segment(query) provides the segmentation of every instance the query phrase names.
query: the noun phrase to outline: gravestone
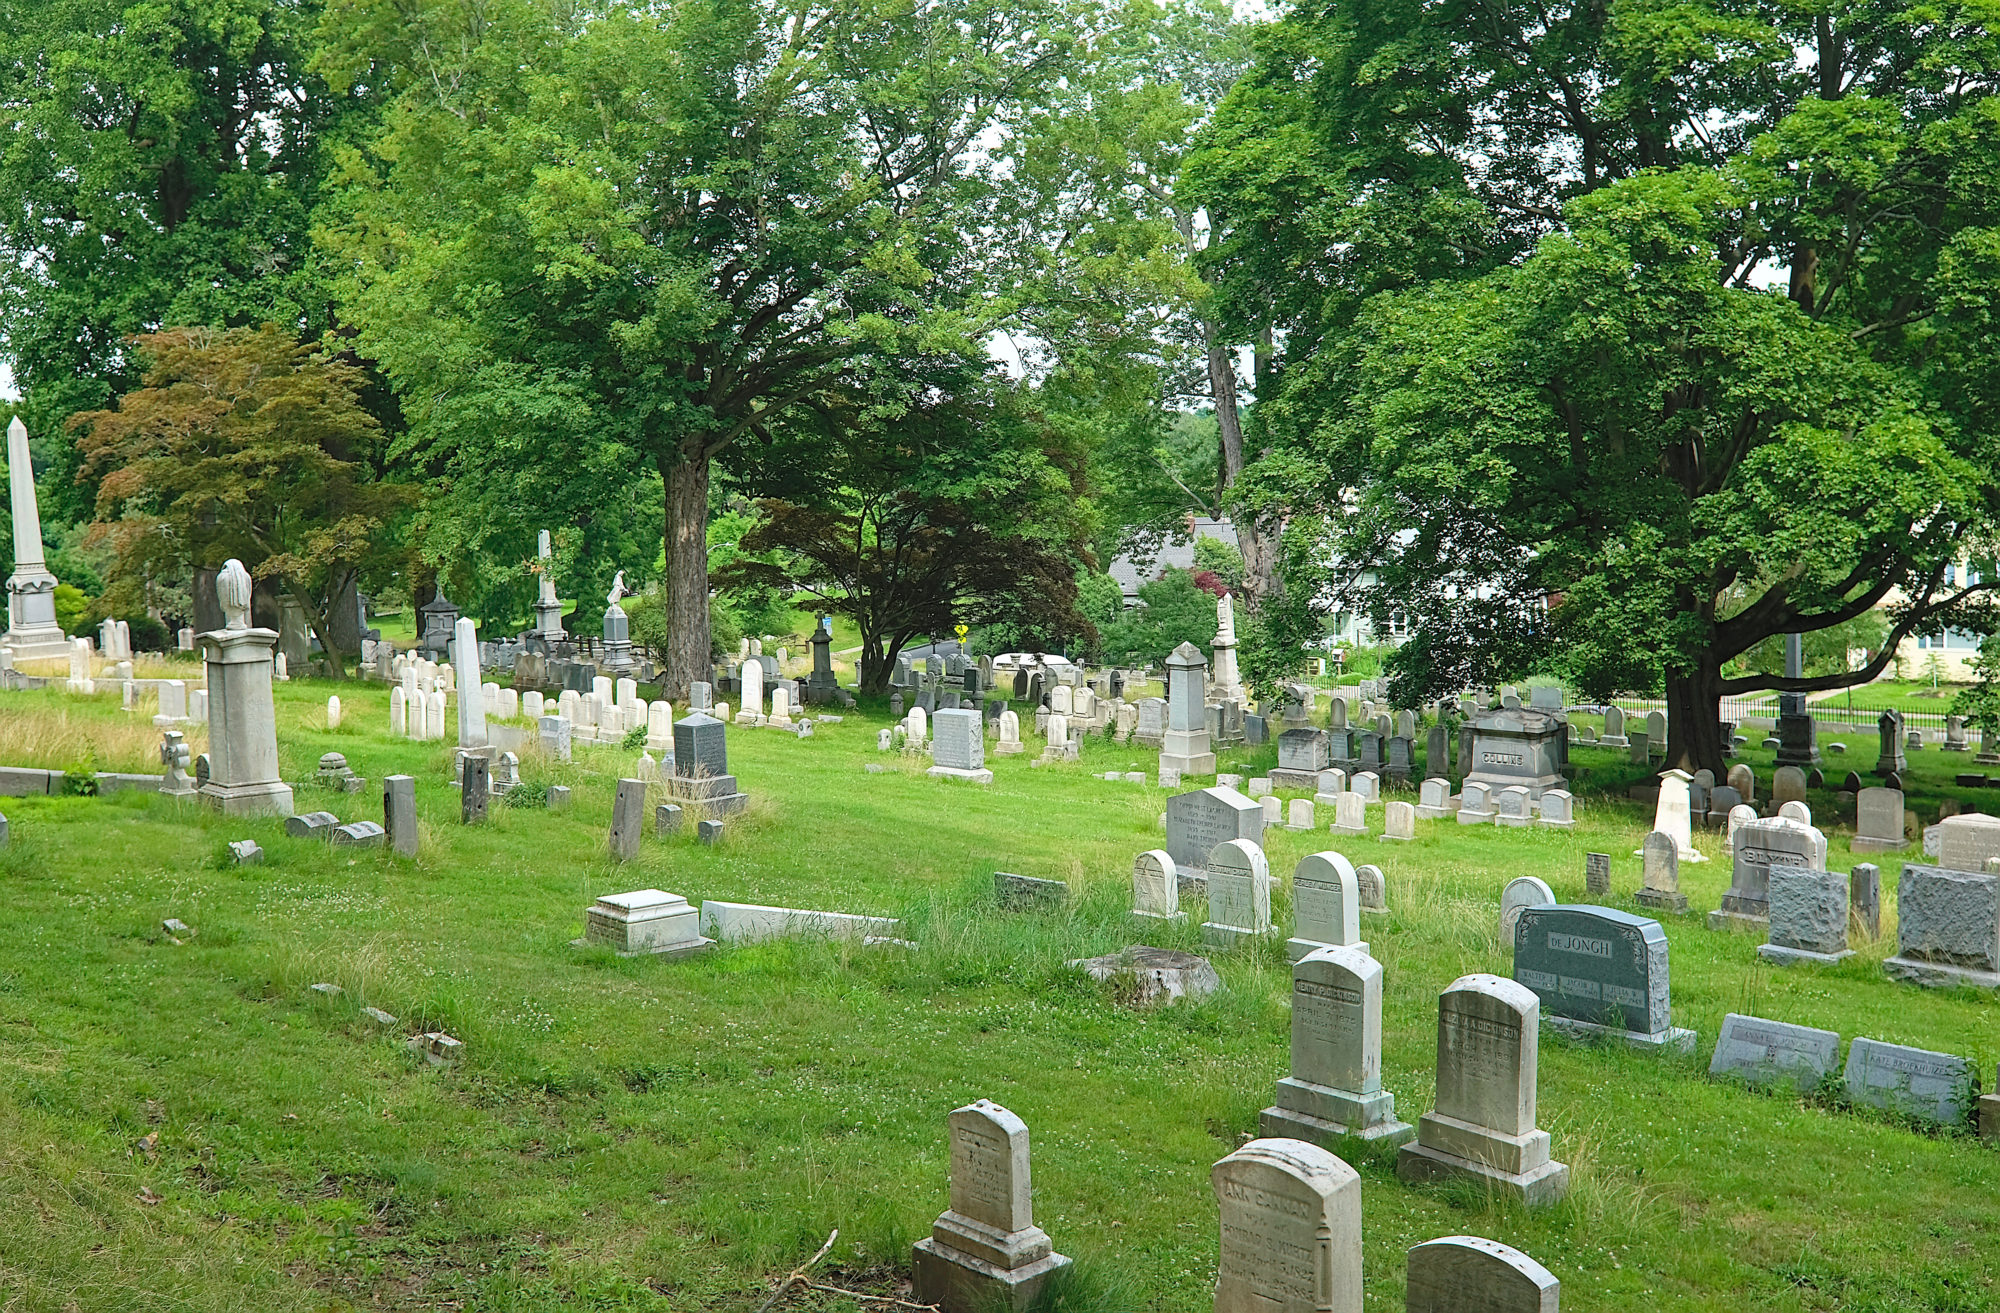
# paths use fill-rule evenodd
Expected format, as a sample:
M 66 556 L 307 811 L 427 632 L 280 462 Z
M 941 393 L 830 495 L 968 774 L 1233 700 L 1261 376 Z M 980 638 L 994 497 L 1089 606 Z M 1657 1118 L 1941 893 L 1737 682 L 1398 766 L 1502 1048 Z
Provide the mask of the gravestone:
M 1812 816 L 1809 807 L 1804 801 L 1790 800 L 1779 805 L 1777 815 L 1783 818 L 1793 820 L 1806 825 L 1812 825 Z
M 1514 978 L 1540 997 L 1542 1024 L 1577 1037 L 1618 1039 L 1639 1048 L 1693 1050 L 1695 1032 L 1672 1026 L 1667 940 L 1657 920 L 1614 909 L 1586 906 L 1543 906 L 1522 911 L 1514 942 Z
M 1378 774 L 1363 770 L 1355 773 L 1350 779 L 1347 791 L 1361 799 L 1364 804 L 1373 804 L 1380 801 L 1380 782 Z
M 1384 833 L 1378 837 L 1381 841 L 1397 842 L 1410 841 L 1415 838 L 1416 807 L 1407 801 L 1396 800 L 1386 803 L 1384 810 Z
M 1348 837 L 1365 837 L 1367 833 L 1365 801 L 1358 793 L 1348 792 L 1337 796 L 1335 800 L 1335 819 L 1330 828 L 1332 833 Z
M 1727 785 L 1738 792 L 1741 803 L 1754 805 L 1756 801 L 1756 779 L 1754 770 L 1746 764 L 1740 763 L 1730 768 L 1727 777 Z
M 1278 736 L 1278 765 L 1270 773 L 1271 782 L 1278 788 L 1312 789 L 1316 786 L 1318 773 L 1331 765 L 1331 755 L 1326 731 L 1314 728 L 1296 728 L 1286 730 Z
M 385 829 L 375 822 L 363 820 L 333 828 L 329 836 L 330 845 L 338 847 L 372 847 L 381 845 L 385 837 Z
M 1502 710 L 1478 719 L 1473 726 L 1472 765 L 1466 781 L 1482 783 L 1495 790 L 1513 786 L 1525 787 L 1534 799 L 1546 789 L 1562 787 L 1564 780 L 1560 770 L 1565 757 L 1566 722 L 1558 715 L 1530 709 Z
M 701 818 L 696 824 L 697 841 L 703 845 L 713 845 L 722 839 L 724 832 L 724 821 Z
M 1132 737 L 1142 745 L 1156 749 L 1161 748 L 1166 728 L 1166 699 L 1153 697 L 1139 699 L 1137 706 L 1137 726 Z
M 1973 872 L 1985 872 L 1989 860 L 2000 855 L 2000 818 L 1977 813 L 1969 813 L 1944 819 L 1938 827 L 1938 865 L 1953 870 Z
M 1183 899 L 1205 897 L 1206 860 L 1218 845 L 1235 838 L 1261 844 L 1265 826 L 1262 807 L 1233 788 L 1217 786 L 1168 798 L 1165 849 L 1175 861 Z
M 1730 1013 L 1725 1017 L 1709 1069 L 1710 1076 L 1727 1076 L 1754 1085 L 1790 1085 L 1802 1091 L 1814 1091 L 1839 1063 L 1840 1039 L 1836 1032 Z
M 1262 1111 L 1259 1128 L 1266 1136 L 1291 1136 L 1332 1150 L 1343 1137 L 1400 1145 L 1415 1135 L 1414 1128 L 1394 1118 L 1394 1094 L 1382 1089 L 1380 1053 L 1383 968 L 1361 948 L 1328 946 L 1304 956 L 1293 967 L 1290 1074 L 1278 1081 L 1275 1105 Z
M 1649 734 L 1643 730 L 1633 730 L 1628 735 L 1628 759 L 1631 764 L 1643 767 L 1650 765 L 1651 749 Z
M 620 779 L 617 784 L 612 817 L 609 829 L 608 843 L 610 854 L 615 860 L 626 861 L 635 858 L 639 852 L 647 787 L 645 781 L 634 779 Z
M 2000 988 L 2000 875 L 1953 870 L 1943 866 L 1904 865 L 1898 887 L 1898 952 L 1884 961 L 1884 970 L 1891 978 L 1947 989 L 1962 984 L 1985 988 Z
M 1216 759 L 1207 725 L 1205 698 L 1206 661 L 1194 644 L 1183 642 L 1167 658 L 1167 727 L 1162 739 L 1161 766 L 1174 768 L 1183 775 L 1206 776 L 1216 774 Z
M 1871 863 L 1857 863 L 1850 872 L 1849 908 L 1851 921 L 1871 940 L 1880 936 L 1881 887 L 1879 866 Z
M 1287 805 L 1286 828 L 1291 831 L 1312 831 L 1315 827 L 1315 803 L 1310 799 L 1291 799 Z
M 1807 795 L 1806 772 L 1797 766 L 1780 766 L 1773 772 L 1771 800 L 1781 805 L 1793 801 L 1803 802 Z
M 1784 965 L 1804 961 L 1832 964 L 1854 954 L 1848 946 L 1848 877 L 1839 873 L 1776 865 L 1771 868 L 1768 890 L 1769 942 L 1758 947 L 1759 958 Z
M 1769 870 L 1775 865 L 1795 866 L 1813 870 L 1825 870 L 1826 839 L 1817 829 L 1786 818 L 1769 818 L 1744 821 L 1733 828 L 1733 878 L 1729 890 L 1723 895 L 1721 907 L 1709 914 L 1708 923 L 1711 930 L 1735 927 L 1763 931 L 1767 928 Z
M 1586 893 L 1598 896 L 1608 896 L 1610 892 L 1610 858 L 1608 854 L 1596 853 L 1586 853 Z
M 654 813 L 656 837 L 666 838 L 678 834 L 684 823 L 684 809 L 678 805 L 663 803 L 655 807 Z
M 1433 777 L 1422 782 L 1420 786 L 1420 800 L 1416 807 L 1416 819 L 1439 820 L 1451 815 L 1451 787 L 1448 779 Z
M 1604 715 L 1604 732 L 1598 741 L 1604 746 L 1623 748 L 1630 746 L 1625 727 L 1625 714 L 1622 708 L 1613 705 L 1606 708 Z
M 1449 1236 L 1412 1247 L 1407 1257 L 1405 1313 L 1559 1313 L 1560 1282 L 1536 1260 L 1499 1242 L 1471 1236 Z
M 972 709 L 946 709 L 938 712 L 933 719 L 934 741 L 932 752 L 934 763 L 926 772 L 930 776 L 961 779 L 980 784 L 991 784 L 993 773 L 984 767 L 984 736 L 980 713 Z
M 1386 914 L 1388 910 L 1386 903 L 1386 879 L 1380 867 L 1370 864 L 1364 864 L 1355 868 L 1360 910 L 1365 914 Z
M 1557 901 L 1549 886 L 1538 877 L 1524 876 L 1510 881 L 1504 888 L 1499 910 L 1498 940 L 1504 951 L 1511 952 L 1515 937 L 1515 929 L 1521 913 L 1530 907 L 1553 904 Z
M 1972 1061 L 1956 1055 L 1886 1043 L 1859 1036 L 1850 1043 L 1844 1075 L 1848 1099 L 1944 1126 L 1964 1126 L 1976 1091 L 1977 1077 Z
M 490 767 L 486 757 L 468 754 L 461 759 L 461 819 L 463 824 L 483 823 L 487 819 L 490 791 Z
M 1066 881 L 1027 876 L 1006 872 L 994 872 L 996 904 L 1006 910 L 1023 911 L 1059 908 L 1068 901 L 1069 889 Z
M 1168 851 L 1155 849 L 1143 852 L 1135 859 L 1133 877 L 1133 911 L 1135 915 L 1164 920 L 1183 920 L 1186 915 L 1179 910 L 1179 885 L 1176 864 Z
M 714 942 L 700 935 L 698 913 L 685 897 L 654 888 L 599 897 L 585 913 L 585 936 L 575 944 L 605 944 L 622 956 L 660 955 L 675 958 L 708 948 Z
M 675 723 L 673 769 L 663 781 L 666 794 L 680 801 L 697 803 L 712 816 L 739 813 L 747 804 L 748 796 L 738 789 L 736 777 L 728 773 L 726 728 L 721 720 L 697 711 Z
M 1494 820 L 1496 813 L 1492 805 L 1486 785 L 1469 780 L 1462 786 L 1459 805 L 1455 815 L 1458 825 L 1488 824 Z
M 984 1313 L 995 1308 L 1024 1313 L 1038 1298 L 1050 1275 L 1070 1264 L 1070 1259 L 1054 1252 L 1048 1234 L 1033 1223 L 1028 1129 L 1021 1119 L 1002 1106 L 982 1099 L 950 1113 L 950 1199 L 948 1209 L 936 1219 L 930 1236 L 914 1245 L 912 1276 L 916 1299 L 951 1313 Z
M 1652 832 L 1667 834 L 1675 840 L 1679 861 L 1697 863 L 1704 862 L 1708 859 L 1692 847 L 1691 775 L 1676 768 L 1661 772 Z M 1644 856 L 1642 850 L 1633 855 Z
M 390 775 L 383 778 L 384 826 L 390 845 L 399 856 L 413 857 L 418 853 L 419 842 L 414 793 L 414 777 L 407 775 Z
M 1210 1173 L 1219 1211 L 1220 1242 L 1213 1313 L 1362 1313 L 1361 1188 L 1358 1174 L 1339 1158 L 1318 1145 L 1296 1138 L 1266 1138 L 1250 1141 L 1216 1163 Z
M 1569 1168 L 1551 1158 L 1549 1135 L 1535 1126 L 1536 1089 L 1540 1006 L 1536 993 L 1516 982 L 1484 973 L 1460 977 L 1440 996 L 1435 1109 L 1419 1118 L 1417 1142 L 1401 1146 L 1396 1171 L 1404 1181 L 1467 1179 L 1513 1196 L 1530 1207 L 1557 1202 L 1567 1190 Z
M 1218 844 L 1206 857 L 1209 917 L 1202 927 L 1204 941 L 1214 946 L 1226 948 L 1272 934 L 1270 905 L 1271 877 L 1263 848 L 1249 840 L 1235 839 Z
M 1642 887 L 1634 894 L 1635 902 L 1650 908 L 1684 915 L 1688 909 L 1687 897 L 1679 889 L 1678 853 L 1673 837 L 1656 831 L 1647 836 L 1642 845 L 1641 853 L 1643 860 Z
M 1883 712 L 1878 720 L 1879 752 L 1875 770 L 1878 775 L 1901 774 L 1907 771 L 1907 759 L 1904 753 L 1904 732 L 1902 715 L 1898 710 L 1890 709 Z
M 1369 945 L 1359 939 L 1359 894 L 1357 874 L 1346 858 L 1337 852 L 1326 851 L 1306 856 L 1295 866 L 1293 875 L 1294 935 L 1287 943 L 1287 954 L 1294 963 L 1322 947 L 1346 947 L 1368 953 Z
M 1431 726 L 1427 732 L 1424 768 L 1427 775 L 1434 777 L 1448 776 L 1450 771 L 1449 748 L 1450 733 L 1446 725 L 1440 722 Z
M 1533 806 L 1528 790 L 1522 786 L 1511 786 L 1499 790 L 1496 798 L 1497 806 L 1494 822 L 1498 827 L 1525 828 L 1533 823 Z
M 316 838 L 324 841 L 329 838 L 331 829 L 339 824 L 338 817 L 326 810 L 290 816 L 285 821 L 286 832 L 289 837 L 300 838 Z

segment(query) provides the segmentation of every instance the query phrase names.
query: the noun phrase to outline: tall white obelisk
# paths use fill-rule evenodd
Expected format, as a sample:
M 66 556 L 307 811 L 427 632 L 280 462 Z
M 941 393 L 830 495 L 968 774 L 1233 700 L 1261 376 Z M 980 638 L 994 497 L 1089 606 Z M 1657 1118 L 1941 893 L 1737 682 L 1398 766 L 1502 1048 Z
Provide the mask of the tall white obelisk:
M 8 457 L 15 568 L 7 582 L 9 626 L 0 641 L 18 659 L 62 659 L 68 654 L 68 641 L 56 619 L 53 595 L 58 582 L 44 561 L 36 493 L 26 426 L 16 416 L 8 426 Z

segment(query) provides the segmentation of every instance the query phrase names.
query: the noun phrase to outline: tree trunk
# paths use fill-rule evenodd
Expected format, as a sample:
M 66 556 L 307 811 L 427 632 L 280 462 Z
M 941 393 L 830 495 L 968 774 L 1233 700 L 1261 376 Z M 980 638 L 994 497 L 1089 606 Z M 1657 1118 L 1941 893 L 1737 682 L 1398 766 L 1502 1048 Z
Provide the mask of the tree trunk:
M 708 555 L 706 544 L 710 466 L 706 455 L 697 450 L 681 452 L 679 461 L 661 469 L 666 488 L 665 544 L 667 595 L 667 658 L 663 681 L 667 699 L 685 703 L 691 683 L 709 679 L 711 650 Z
M 343 659 L 339 650 L 332 641 L 330 611 L 314 606 L 308 594 L 287 580 L 286 590 L 300 606 L 306 617 L 311 630 L 321 643 L 330 679 L 343 680 L 347 677 Z
M 1727 774 L 1719 711 L 1721 674 L 1718 664 L 1703 653 L 1699 667 L 1684 674 L 1668 673 L 1665 684 L 1668 726 L 1667 765 L 1691 773 L 1708 768 L 1720 782 Z
M 1211 323 L 1202 324 L 1207 347 L 1207 366 L 1219 432 L 1221 489 L 1224 498 L 1248 463 L 1244 448 L 1236 374 L 1226 346 L 1220 341 Z M 1269 591 L 1274 572 L 1272 546 L 1252 521 L 1238 519 L 1236 526 L 1239 549 L 1243 558 L 1245 601 L 1252 610 Z

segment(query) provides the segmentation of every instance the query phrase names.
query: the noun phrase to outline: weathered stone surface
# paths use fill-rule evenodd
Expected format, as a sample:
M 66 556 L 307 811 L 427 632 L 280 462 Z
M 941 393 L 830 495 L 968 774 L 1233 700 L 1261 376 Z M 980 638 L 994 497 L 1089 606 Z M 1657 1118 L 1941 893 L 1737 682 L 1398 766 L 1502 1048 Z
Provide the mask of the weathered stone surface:
M 707 948 L 713 941 L 700 936 L 697 910 L 682 896 L 653 888 L 602 896 L 585 912 L 585 936 L 577 943 L 603 943 L 625 957 L 652 954 L 680 956 Z
M 1185 918 L 1179 907 L 1179 879 L 1177 865 L 1171 855 L 1164 850 L 1150 850 L 1139 854 L 1135 860 L 1133 878 L 1133 911 L 1135 915 L 1159 919 L 1176 920 Z
M 1365 954 L 1370 946 L 1359 938 L 1359 894 L 1357 874 L 1350 862 L 1338 852 L 1326 851 L 1306 856 L 1294 867 L 1293 888 L 1295 931 L 1286 948 L 1293 962 L 1322 947 L 1337 946 L 1355 948 Z
M 1901 790 L 1879 787 L 1861 788 L 1856 795 L 1856 833 L 1850 844 L 1854 852 L 1875 852 L 1902 851 L 1907 845 L 1904 830 L 1905 799 Z
M 1859 1036 L 1850 1043 L 1845 1072 L 1846 1091 L 1850 1100 L 1944 1125 L 1964 1125 L 1976 1093 L 1977 1073 L 1971 1060 L 1956 1055 L 1891 1044 Z
M 641 840 L 647 783 L 634 779 L 620 779 L 617 784 L 613 812 L 608 834 L 608 845 L 611 856 L 618 861 L 631 860 L 638 855 Z
M 1298 1139 L 1278 1137 L 1253 1140 L 1213 1165 L 1212 1180 L 1219 1208 L 1220 1247 L 1213 1313 L 1362 1313 L 1361 1193 L 1359 1175 L 1343 1161 L 1319 1146 Z
M 1137 1005 L 1172 1004 L 1184 998 L 1198 998 L 1213 993 L 1220 985 L 1219 977 L 1208 959 L 1192 953 L 1142 946 L 1131 946 L 1118 953 L 1067 962 L 1069 966 L 1082 970 L 1097 981 L 1113 983 L 1120 999 Z
M 1759 957 L 1783 964 L 1806 961 L 1831 964 L 1854 954 L 1848 946 L 1848 877 L 1843 874 L 1784 866 L 1772 866 L 1768 891 L 1770 941 L 1758 948 Z
M 1414 805 L 1406 801 L 1392 800 L 1384 805 L 1384 833 L 1378 837 L 1381 841 L 1404 842 L 1413 840 L 1415 836 L 1416 809 Z
M 1360 903 L 1362 913 L 1386 914 L 1388 910 L 1386 903 L 1386 879 L 1380 867 L 1369 863 L 1356 867 L 1356 877 Z
M 1667 941 L 1658 921 L 1611 908 L 1559 905 L 1524 909 L 1514 938 L 1514 979 L 1537 993 L 1544 1024 L 1573 1033 L 1621 1039 L 1637 1046 L 1691 1048 L 1695 1038 L 1693 1031 L 1672 1027 Z
M 1987 988 L 2000 988 L 2000 875 L 1966 872 L 1940 867 L 1905 864 L 1898 887 L 1898 952 L 1884 961 L 1884 970 L 1892 977 L 1939 988 L 1967 984 Z
M 1987 860 L 2000 855 L 2000 818 L 1973 812 L 1944 819 L 1938 827 L 1937 861 L 1939 866 L 1958 871 L 1985 872 Z M 1897 822 L 1899 833 L 1902 822 L 1899 815 Z
M 1258 844 L 1262 841 L 1265 823 L 1261 805 L 1231 787 L 1218 786 L 1169 797 L 1167 804 L 1167 839 L 1165 848 L 1181 871 L 1205 871 L 1208 854 L 1218 845 L 1231 839 L 1244 839 Z
M 1539 998 L 1524 985 L 1488 974 L 1462 976 L 1439 997 L 1436 1109 L 1420 1117 L 1417 1143 L 1403 1145 L 1398 1158 L 1397 1173 L 1405 1181 L 1469 1178 L 1508 1192 L 1530 1206 L 1556 1202 L 1567 1189 L 1568 1167 L 1550 1157 L 1549 1135 L 1535 1126 Z
M 1815 1088 L 1839 1065 L 1840 1039 L 1836 1032 L 1730 1013 L 1725 1017 L 1709 1070 L 1710 1076 L 1729 1076 L 1759 1085 L 1786 1083 L 1808 1090 Z
M 1224 842 L 1211 851 L 1206 862 L 1208 873 L 1209 916 L 1202 928 L 1205 941 L 1221 947 L 1231 947 L 1248 939 L 1271 934 L 1270 891 L 1272 882 L 1266 857 L 1260 845 L 1241 839 Z
M 1000 907 L 1009 910 L 1034 910 L 1059 907 L 1068 901 L 1069 887 L 1065 881 L 1026 876 L 1005 872 L 994 872 L 995 898 Z
M 1566 723 L 1560 715 L 1529 709 L 1504 709 L 1478 719 L 1473 726 L 1473 761 L 1466 780 L 1487 785 L 1495 790 L 1511 786 L 1527 787 L 1531 797 L 1538 797 L 1544 789 L 1561 787 Z
M 1499 1242 L 1472 1236 L 1452 1236 L 1413 1246 L 1407 1259 L 1406 1313 L 1558 1313 L 1560 1284 L 1548 1270 L 1532 1258 Z
M 701 906 L 699 923 L 702 934 L 720 942 L 752 942 L 774 938 L 873 939 L 895 939 L 901 936 L 901 924 L 897 919 L 846 913 L 766 906 L 706 899 Z
M 1642 886 L 1635 894 L 1635 901 L 1649 908 L 1685 914 L 1688 907 L 1686 896 L 1679 891 L 1679 857 L 1678 846 L 1673 836 L 1656 830 L 1648 834 L 1642 844 Z
M 1523 876 L 1510 881 L 1503 890 L 1499 913 L 1499 943 L 1511 953 L 1515 938 L 1515 929 L 1521 913 L 1529 907 L 1552 904 L 1557 902 L 1548 884 L 1537 877 Z
M 1382 966 L 1360 948 L 1324 948 L 1306 955 L 1294 965 L 1290 1074 L 1278 1082 L 1275 1105 L 1263 1111 L 1260 1127 L 1267 1136 L 1293 1136 L 1330 1149 L 1345 1137 L 1399 1144 L 1414 1136 L 1414 1128 L 1394 1118 L 1394 1095 L 1382 1089 L 1380 1071 Z
M 1708 916 L 1711 930 L 1738 926 L 1763 930 L 1767 921 L 1769 872 L 1775 864 L 1815 870 L 1825 869 L 1826 837 L 1815 828 L 1789 819 L 1777 817 L 1744 821 L 1733 826 L 1733 879 L 1719 909 Z
M 931 1236 L 917 1243 L 913 1253 L 913 1281 L 917 1301 L 937 1305 L 947 1313 L 984 1313 L 995 1308 L 1024 1313 L 1034 1302 L 1051 1273 L 1069 1264 L 1069 1259 L 1054 1252 L 1048 1235 L 1032 1221 L 1028 1131 L 1019 1116 L 983 1098 L 950 1113 L 950 1207 L 936 1219 Z

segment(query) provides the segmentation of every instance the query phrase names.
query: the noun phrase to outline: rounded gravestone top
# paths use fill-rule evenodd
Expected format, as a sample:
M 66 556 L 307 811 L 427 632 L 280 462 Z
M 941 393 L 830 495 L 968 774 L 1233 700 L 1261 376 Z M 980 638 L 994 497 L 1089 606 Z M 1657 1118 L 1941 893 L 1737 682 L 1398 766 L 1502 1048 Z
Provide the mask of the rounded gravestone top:
M 341 771 L 347 769 L 348 765 L 345 755 L 337 751 L 324 754 L 319 761 L 319 769 L 324 772 Z
M 198 785 L 205 785 L 211 779 L 212 763 L 208 753 L 197 754 L 194 763 L 194 776 Z
M 1536 877 L 1524 876 L 1509 882 L 1503 891 L 1500 914 L 1500 936 L 1502 944 L 1511 948 L 1520 914 L 1529 907 L 1553 904 L 1556 900 L 1551 889 L 1546 882 Z

